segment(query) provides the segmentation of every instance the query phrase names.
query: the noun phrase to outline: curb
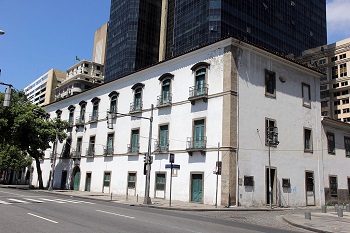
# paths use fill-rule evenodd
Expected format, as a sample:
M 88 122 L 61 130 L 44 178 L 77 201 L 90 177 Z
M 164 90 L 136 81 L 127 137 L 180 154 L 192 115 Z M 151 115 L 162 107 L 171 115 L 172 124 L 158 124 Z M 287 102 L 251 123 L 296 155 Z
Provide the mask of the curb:
M 333 233 L 333 232 L 321 230 L 316 228 L 311 228 L 313 227 L 306 226 L 299 224 L 293 222 L 285 218 L 287 217 L 283 216 L 282 215 L 282 219 L 289 224 L 296 227 L 304 229 L 315 232 L 324 233 Z

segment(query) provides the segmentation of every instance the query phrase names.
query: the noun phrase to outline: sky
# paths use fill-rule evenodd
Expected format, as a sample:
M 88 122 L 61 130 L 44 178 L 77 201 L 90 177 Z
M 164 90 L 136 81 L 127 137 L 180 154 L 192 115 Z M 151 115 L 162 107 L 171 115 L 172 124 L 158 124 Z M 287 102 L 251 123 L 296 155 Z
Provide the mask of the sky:
M 65 71 L 76 63 L 75 57 L 77 56 L 81 59 L 92 60 L 94 32 L 109 20 L 110 0 L 61 0 L 57 1 L 47 0 L 0 0 L 0 30 L 6 31 L 4 35 L 0 35 L 0 82 L 12 84 L 16 89 L 21 90 L 52 68 Z M 328 44 L 350 37 L 350 0 L 327 0 L 327 18 Z M 4 92 L 6 86 L 0 86 L 0 91 Z

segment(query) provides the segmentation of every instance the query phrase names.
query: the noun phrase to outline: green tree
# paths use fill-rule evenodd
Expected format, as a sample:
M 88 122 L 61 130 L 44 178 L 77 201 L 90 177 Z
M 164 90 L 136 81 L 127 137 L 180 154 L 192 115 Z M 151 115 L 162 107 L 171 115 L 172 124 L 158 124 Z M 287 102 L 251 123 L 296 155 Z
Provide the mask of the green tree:
M 56 139 L 56 130 L 58 141 L 62 142 L 67 137 L 65 130 L 68 126 L 68 122 L 57 119 L 59 118 L 52 119 L 48 116 L 43 108 L 33 104 L 29 101 L 23 92 L 19 91 L 13 91 L 12 102 L 10 107 L 0 107 L 0 148 L 4 148 L 4 153 L 6 153 L 7 147 L 15 147 L 27 154 L 35 160 L 38 176 L 39 184 L 39 188 L 43 188 L 42 172 L 40 166 L 40 160 L 44 155 L 44 151 L 50 148 L 50 143 L 53 144 Z M 2 103 L 4 96 L 1 92 L 0 101 Z

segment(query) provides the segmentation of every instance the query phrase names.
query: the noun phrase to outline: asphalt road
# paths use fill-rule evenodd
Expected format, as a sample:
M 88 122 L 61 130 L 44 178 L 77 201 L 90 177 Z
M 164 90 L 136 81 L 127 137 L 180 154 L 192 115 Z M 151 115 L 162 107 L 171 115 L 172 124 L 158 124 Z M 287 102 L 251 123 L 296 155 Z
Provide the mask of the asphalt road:
M 53 233 L 60 232 L 78 233 L 82 232 L 86 233 L 113 232 L 123 233 L 126 232 L 144 233 L 148 232 L 157 233 L 184 233 L 189 232 L 194 233 L 233 232 L 242 233 L 265 232 L 293 232 L 284 230 L 243 223 L 229 221 L 194 215 L 182 212 L 123 205 L 100 201 L 81 199 L 49 194 L 38 193 L 24 190 L 6 189 L 0 189 L 0 233 L 47 232 Z

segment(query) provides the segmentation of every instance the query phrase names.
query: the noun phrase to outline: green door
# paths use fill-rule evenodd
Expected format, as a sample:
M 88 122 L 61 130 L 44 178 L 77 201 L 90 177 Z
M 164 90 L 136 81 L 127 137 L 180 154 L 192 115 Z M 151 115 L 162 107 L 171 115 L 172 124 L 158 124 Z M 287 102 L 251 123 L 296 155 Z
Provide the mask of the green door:
M 202 174 L 192 174 L 191 189 L 191 201 L 194 202 L 202 202 L 202 189 L 203 181 Z
M 90 191 L 91 181 L 91 173 L 86 173 L 86 180 L 85 187 L 85 191 Z
M 194 122 L 194 148 L 204 148 L 204 120 L 198 120 Z
M 80 179 L 80 171 L 78 171 L 75 173 L 74 180 L 74 189 L 75 191 L 79 191 Z

